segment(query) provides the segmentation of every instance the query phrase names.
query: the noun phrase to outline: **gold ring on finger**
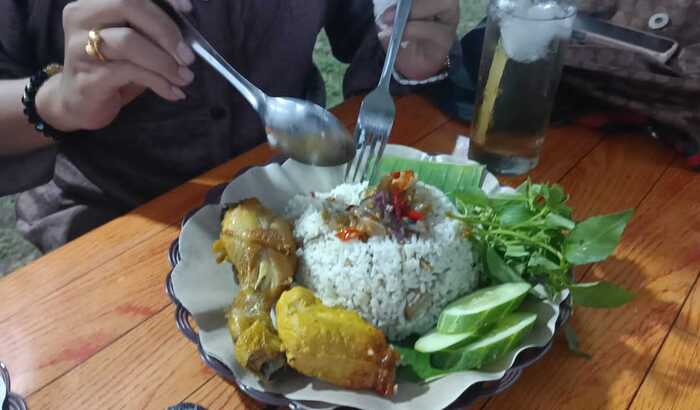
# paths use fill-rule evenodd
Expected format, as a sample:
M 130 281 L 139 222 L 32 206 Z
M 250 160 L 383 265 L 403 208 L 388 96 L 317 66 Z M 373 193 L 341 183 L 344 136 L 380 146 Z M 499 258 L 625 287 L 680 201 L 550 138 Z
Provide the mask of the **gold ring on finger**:
M 88 32 L 88 41 L 85 47 L 85 51 L 90 57 L 95 58 L 105 63 L 106 59 L 102 53 L 100 48 L 102 44 L 102 37 L 101 37 L 98 29 L 93 29 Z

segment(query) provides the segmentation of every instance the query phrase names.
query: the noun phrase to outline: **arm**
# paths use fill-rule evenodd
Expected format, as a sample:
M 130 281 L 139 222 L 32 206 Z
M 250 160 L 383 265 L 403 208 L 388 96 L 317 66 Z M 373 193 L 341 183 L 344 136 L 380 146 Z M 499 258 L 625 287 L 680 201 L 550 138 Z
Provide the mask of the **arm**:
M 12 156 L 27 153 L 51 145 L 53 141 L 33 129 L 24 114 L 21 99 L 29 78 L 15 80 L 0 80 L 0 124 L 3 131 L 0 135 L 0 152 L 5 156 Z M 52 80 L 48 80 L 37 96 L 37 108 L 43 119 L 50 107 L 46 107 L 45 89 Z
M 165 13 L 148 0 L 108 0 L 100 1 L 78 0 L 67 5 L 63 11 L 63 28 L 65 32 L 64 71 L 50 78 L 40 87 L 36 97 L 36 109 L 43 121 L 60 131 L 94 130 L 105 127 L 114 120 L 122 108 L 148 88 L 168 101 L 176 101 L 185 97 L 180 87 L 192 82 L 193 74 L 186 66 L 193 62 L 194 54 L 181 41 L 181 33 Z M 34 130 L 25 117 L 21 100 L 29 76 L 42 67 L 34 60 L 32 36 L 26 29 L 30 7 L 25 0 L 5 0 L 0 7 L 0 156 L 16 155 L 51 145 L 51 141 Z M 85 50 L 89 29 L 107 27 L 99 31 L 102 41 L 100 48 L 105 61 L 89 56 Z M 179 9 L 187 11 L 192 5 L 183 6 L 185 0 L 178 1 Z
M 336 0 L 329 1 L 326 28 L 334 55 L 339 60 L 351 64 L 345 76 L 344 89 L 346 96 L 370 90 L 375 87 L 384 59 L 394 18 L 394 8 L 389 8 L 380 16 L 379 21 L 383 27 L 382 31 L 378 32 L 371 0 Z M 459 0 L 414 0 L 412 11 L 404 36 L 407 46 L 401 49 L 397 61 L 396 70 L 410 80 L 423 80 L 436 74 L 445 68 L 449 51 L 456 38 L 456 30 L 459 17 Z M 394 93 L 406 92 L 406 87 L 400 88 L 395 82 L 391 87 Z
M 34 48 L 30 41 L 26 27 L 28 18 L 29 1 L 18 1 L 12 0 L 3 3 L 0 9 L 0 156 L 11 156 L 28 152 L 50 145 L 50 140 L 34 130 L 25 117 L 21 100 L 29 75 L 39 68 L 31 52 Z
M 457 37 L 457 28 L 460 16 L 459 0 L 414 0 L 403 38 L 403 46 L 399 53 L 396 64 L 396 71 L 411 80 L 422 80 L 435 75 L 445 69 L 450 49 Z M 378 36 L 386 49 L 388 45 L 395 17 L 395 7 L 393 6 L 384 11 L 378 18 L 380 24 L 383 28 Z M 391 0 L 394 4 L 397 0 Z

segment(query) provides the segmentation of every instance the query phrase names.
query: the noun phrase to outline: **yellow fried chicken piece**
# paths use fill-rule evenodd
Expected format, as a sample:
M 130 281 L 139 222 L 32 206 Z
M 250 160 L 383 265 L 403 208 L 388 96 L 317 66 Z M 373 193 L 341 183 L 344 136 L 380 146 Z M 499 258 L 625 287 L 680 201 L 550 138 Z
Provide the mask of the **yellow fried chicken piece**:
M 267 209 L 254 197 L 243 201 L 226 211 L 222 220 L 220 239 L 214 243 L 213 248 L 219 262 L 227 259 L 235 268 L 237 280 L 241 289 L 253 289 L 263 294 L 267 300 L 275 302 L 283 290 L 291 284 L 297 261 L 295 243 L 290 223 Z
M 228 327 L 232 337 L 235 340 L 248 328 L 256 321 L 270 317 L 270 310 L 274 304 L 264 298 L 261 293 L 248 289 L 240 290 L 226 315 L 228 320 Z
M 255 321 L 244 331 L 241 334 L 236 341 L 235 356 L 236 360 L 244 367 L 268 379 L 274 372 L 284 366 L 285 362 L 285 355 L 283 351 L 281 341 L 274 329 L 269 316 L 266 318 L 262 318 Z
M 283 293 L 276 305 L 277 330 L 285 349 L 288 364 L 301 373 L 350 389 L 370 389 L 384 396 L 392 396 L 395 391 L 395 371 L 399 356 L 388 344 L 385 335 L 379 330 L 361 318 L 356 312 L 346 309 L 325 306 L 310 290 L 302 287 L 296 287 Z
M 291 284 L 296 267 L 296 246 L 289 223 L 264 207 L 258 200 L 253 198 L 245 200 L 227 210 L 222 218 L 220 238 L 212 246 L 218 262 L 227 260 L 233 264 L 240 290 L 227 313 L 228 327 L 235 344 L 235 355 L 240 364 L 266 379 L 276 370 L 284 365 L 284 357 L 280 341 L 270 319 L 270 311 L 283 291 Z

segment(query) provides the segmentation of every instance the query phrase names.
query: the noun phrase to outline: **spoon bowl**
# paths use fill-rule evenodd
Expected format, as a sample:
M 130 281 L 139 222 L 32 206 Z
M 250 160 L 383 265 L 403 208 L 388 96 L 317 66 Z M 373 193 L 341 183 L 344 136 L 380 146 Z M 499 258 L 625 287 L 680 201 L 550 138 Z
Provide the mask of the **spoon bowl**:
M 266 101 L 266 108 L 263 114 L 266 130 L 270 144 L 279 149 L 297 161 L 311 165 L 324 166 L 335 166 L 346 163 L 351 160 L 355 152 L 355 146 L 351 136 L 344 125 L 334 116 L 325 109 L 316 104 L 295 98 L 275 97 L 268 97 Z

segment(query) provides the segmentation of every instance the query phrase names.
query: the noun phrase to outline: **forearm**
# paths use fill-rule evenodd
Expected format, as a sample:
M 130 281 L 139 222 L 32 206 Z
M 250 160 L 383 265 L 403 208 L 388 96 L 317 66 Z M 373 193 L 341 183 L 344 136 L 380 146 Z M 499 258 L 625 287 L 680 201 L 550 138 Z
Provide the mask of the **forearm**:
M 24 108 L 21 99 L 24 92 L 24 88 L 29 80 L 27 79 L 20 79 L 18 80 L 0 80 L 0 156 L 11 156 L 30 152 L 47 146 L 51 144 L 51 140 L 35 130 L 33 126 L 28 122 L 26 117 L 23 112 Z

